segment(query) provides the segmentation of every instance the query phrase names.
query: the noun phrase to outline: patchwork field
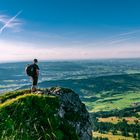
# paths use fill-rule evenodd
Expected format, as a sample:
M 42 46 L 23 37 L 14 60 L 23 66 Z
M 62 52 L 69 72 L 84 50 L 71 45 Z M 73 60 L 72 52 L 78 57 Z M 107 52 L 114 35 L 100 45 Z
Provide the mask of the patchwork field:
M 140 119 L 135 117 L 121 117 L 123 118 L 115 117 L 110 117 L 106 118 L 98 118 L 98 121 L 101 122 L 109 122 L 115 124 L 119 123 L 117 122 L 122 122 L 123 120 L 127 121 L 128 124 L 135 124 L 137 122 L 140 126 Z
M 140 138 L 140 86 L 139 88 L 140 82 L 140 75 L 138 74 L 129 74 L 127 75 L 109 76 L 105 78 L 99 80 L 98 78 L 98 82 L 89 86 L 95 90 L 95 88 L 98 89 L 97 86 L 99 81 L 101 83 L 102 83 L 101 89 L 93 92 L 94 93 L 89 95 L 91 96 L 87 96 L 88 92 L 83 98 L 83 101 L 86 105 L 88 109 L 91 114 L 91 117 L 93 122 L 93 126 L 94 132 L 93 134 L 94 138 L 100 139 L 102 138 L 112 140 L 139 140 Z M 83 88 L 82 92 L 86 91 Z M 108 82 L 109 80 L 108 85 L 107 84 L 107 80 Z M 102 82 L 105 81 L 105 83 Z
M 101 139 L 101 138 L 105 138 L 109 140 L 135 140 L 135 139 L 131 137 L 127 137 L 119 135 L 113 135 L 110 133 L 106 134 L 102 134 L 98 132 L 93 132 L 93 134 L 94 138 L 98 138 L 97 137 Z
M 140 92 L 138 91 L 134 91 L 136 92 L 126 92 L 122 94 L 123 93 L 119 94 L 120 93 L 113 95 L 111 96 L 113 97 L 107 97 L 101 98 L 103 97 L 99 94 L 98 94 L 95 96 L 89 98 L 97 98 L 99 99 L 93 102 L 84 102 L 86 105 L 87 106 L 89 107 L 89 111 L 92 112 L 104 111 L 108 111 L 116 109 L 121 110 L 119 109 L 123 109 L 127 107 L 135 106 L 140 105 Z

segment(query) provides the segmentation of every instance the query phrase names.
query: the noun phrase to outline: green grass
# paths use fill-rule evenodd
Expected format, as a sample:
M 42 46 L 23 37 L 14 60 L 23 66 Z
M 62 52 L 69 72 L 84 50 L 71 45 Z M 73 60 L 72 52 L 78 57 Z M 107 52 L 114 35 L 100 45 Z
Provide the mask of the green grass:
M 27 90 L 24 90 L 20 91 L 10 92 L 0 96 L 1 103 L 0 104 L 0 140 L 34 140 L 43 140 L 41 139 L 50 140 L 61 140 L 68 139 L 78 140 L 78 136 L 76 134 L 74 129 L 57 115 L 56 114 L 59 107 L 59 100 L 56 96 L 40 95 L 32 94 Z
M 30 93 L 30 90 L 17 90 L 19 91 L 8 92 L 4 94 L 0 95 L 0 103 L 6 102 L 5 101 L 10 99 L 15 98 L 20 95 L 22 95 Z
M 106 111 L 108 111 L 116 109 L 120 110 L 125 108 L 128 107 L 132 106 L 135 103 L 139 103 L 140 101 L 140 92 L 125 92 L 127 93 L 120 94 L 116 94 L 111 97 L 107 97 L 109 96 L 102 98 L 100 98 L 98 97 L 100 97 L 98 93 L 96 96 L 97 96 L 99 99 L 93 102 L 84 102 L 89 109 L 90 112 Z

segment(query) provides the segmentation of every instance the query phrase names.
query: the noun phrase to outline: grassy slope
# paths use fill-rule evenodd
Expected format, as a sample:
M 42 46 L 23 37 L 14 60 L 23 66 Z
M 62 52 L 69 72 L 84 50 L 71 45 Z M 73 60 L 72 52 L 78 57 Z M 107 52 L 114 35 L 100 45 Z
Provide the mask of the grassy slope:
M 99 77 L 92 79 L 87 79 L 89 80 L 84 82 L 86 82 L 84 88 L 81 88 L 80 92 L 84 93 L 83 94 L 82 99 L 85 104 L 90 112 L 107 111 L 109 111 L 115 109 L 122 109 L 128 107 L 129 107 L 135 103 L 140 103 L 140 74 L 126 74 L 122 75 L 118 75 L 106 76 Z
M 1 100 L 0 107 L 0 139 L 2 140 L 11 139 L 9 140 L 15 139 L 26 140 L 39 139 L 54 140 L 73 139 L 79 139 L 76 135 L 74 130 L 66 123 L 61 124 L 61 121 L 59 117 L 55 115 L 59 106 L 59 99 L 54 96 L 47 96 L 30 94 L 28 90 L 24 90 L 22 91 L 18 91 L 7 93 L 3 95 L 0 96 L 0 102 Z
M 94 102 L 84 102 L 89 109 L 90 107 L 89 111 L 92 112 L 104 111 L 108 111 L 116 109 L 120 110 L 121 109 L 125 109 L 123 108 L 129 107 L 133 105 L 133 103 L 140 103 L 140 92 L 136 92 L 137 91 L 133 92 L 126 92 L 122 94 L 123 93 L 119 94 L 116 94 L 111 97 L 106 97 L 99 99 Z M 98 96 L 98 99 L 99 97 L 98 93 L 96 96 Z

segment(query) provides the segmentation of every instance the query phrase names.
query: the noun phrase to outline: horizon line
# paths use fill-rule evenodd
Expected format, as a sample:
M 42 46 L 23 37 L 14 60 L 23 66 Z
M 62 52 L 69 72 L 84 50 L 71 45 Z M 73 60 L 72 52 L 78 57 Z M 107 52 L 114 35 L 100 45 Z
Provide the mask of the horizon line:
M 59 62 L 66 61 L 90 61 L 94 60 L 92 61 L 99 60 L 129 60 L 140 59 L 140 57 L 127 57 L 125 58 L 121 57 L 115 58 L 116 57 L 112 58 L 89 58 L 85 59 L 87 58 L 83 59 L 53 59 L 39 60 L 38 58 L 39 62 L 37 63 L 46 62 L 52 62 L 55 61 L 53 62 L 61 61 Z M 7 60 L 5 61 L 0 61 L 0 64 L 5 63 L 22 63 L 27 62 L 31 62 L 34 60 L 20 60 L 22 61 L 13 60 L 9 61 L 11 60 Z

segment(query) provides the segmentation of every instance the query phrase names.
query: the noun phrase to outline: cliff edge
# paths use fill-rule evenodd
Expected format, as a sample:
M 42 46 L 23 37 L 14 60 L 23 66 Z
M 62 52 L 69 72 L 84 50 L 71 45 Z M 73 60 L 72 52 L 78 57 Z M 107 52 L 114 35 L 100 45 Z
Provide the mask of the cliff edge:
M 7 139 L 33 140 L 31 139 L 38 140 L 91 140 L 92 138 L 91 132 L 92 130 L 88 111 L 86 110 L 85 106 L 81 101 L 76 93 L 70 89 L 58 87 L 54 87 L 50 88 L 42 89 L 36 93 L 32 93 L 28 90 L 22 90 L 10 92 L 0 95 L 0 139 L 3 140 Z

